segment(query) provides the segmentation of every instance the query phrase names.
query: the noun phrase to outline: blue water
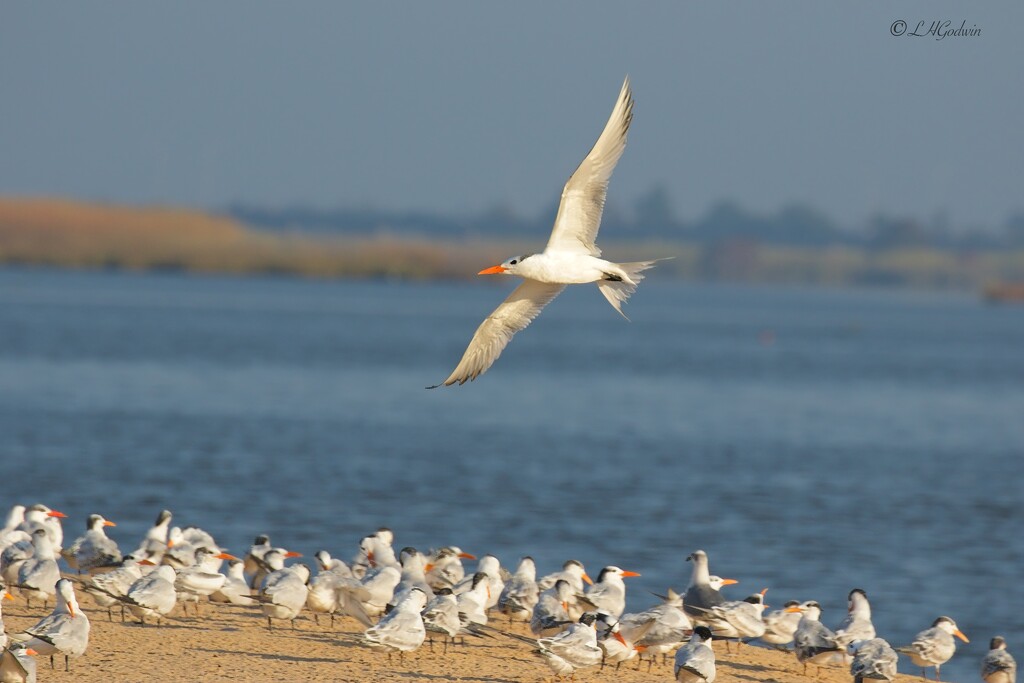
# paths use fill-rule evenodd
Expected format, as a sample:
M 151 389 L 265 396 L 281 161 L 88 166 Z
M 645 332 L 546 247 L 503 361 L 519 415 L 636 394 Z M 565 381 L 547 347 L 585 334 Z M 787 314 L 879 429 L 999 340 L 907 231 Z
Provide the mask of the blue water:
M 712 572 L 742 581 L 729 595 L 738 598 L 767 586 L 769 603 L 816 598 L 833 626 L 842 619 L 848 589 L 861 586 L 871 597 L 880 636 L 903 645 L 941 613 L 951 615 L 972 639 L 943 670 L 944 679 L 973 680 L 990 636 L 1000 633 L 1019 651 L 1024 641 L 1020 581 L 1024 555 L 1024 308 L 991 307 L 963 294 L 711 286 L 647 280 L 628 306 L 628 324 L 590 287 L 571 288 L 511 344 L 491 371 L 471 385 L 426 391 L 452 371 L 475 327 L 512 286 L 315 282 L 302 280 L 0 270 L 0 507 L 42 501 L 69 514 L 70 536 L 94 510 L 118 522 L 115 537 L 126 547 L 136 542 L 162 507 L 173 509 L 177 523 L 204 526 L 239 553 L 258 532 L 305 554 L 324 548 L 348 559 L 361 536 L 384 524 L 395 528 L 399 546 L 457 544 L 474 554 L 495 553 L 507 566 L 532 553 L 544 573 L 575 556 L 595 572 L 606 563 L 643 573 L 630 581 L 629 609 L 642 609 L 655 600 L 646 592 L 685 587 L 690 572 L 684 556 L 698 547 L 709 551 Z

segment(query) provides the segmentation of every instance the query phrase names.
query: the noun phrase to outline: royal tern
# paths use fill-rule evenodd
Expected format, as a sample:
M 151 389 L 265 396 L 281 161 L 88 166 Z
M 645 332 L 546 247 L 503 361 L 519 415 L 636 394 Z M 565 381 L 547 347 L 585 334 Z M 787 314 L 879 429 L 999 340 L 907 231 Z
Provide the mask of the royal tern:
M 799 662 L 803 663 L 803 672 L 806 673 L 807 663 L 815 664 L 819 669 L 823 665 L 839 662 L 843 660 L 845 653 L 844 649 L 836 643 L 835 634 L 820 622 L 821 608 L 819 603 L 815 601 L 806 601 L 797 606 L 787 609 L 794 613 L 801 612 L 801 617 L 794 635 L 795 654 Z
M 132 552 L 132 555 L 139 559 L 146 559 L 156 564 L 160 563 L 167 548 L 169 527 L 172 519 L 172 513 L 165 509 L 160 512 L 154 524 L 147 532 L 140 544 L 139 548 Z
M 36 504 L 27 508 L 24 514 L 24 520 L 17 528 L 30 534 L 35 528 L 40 527 L 46 529 L 55 552 L 54 559 L 58 559 L 63 541 L 63 531 L 61 520 L 67 517 L 64 513 L 50 508 L 43 504 Z
M 306 607 L 313 613 L 315 622 L 319 625 L 319 614 L 325 614 L 330 615 L 332 628 L 335 621 L 335 614 L 340 606 L 339 586 L 342 582 L 353 578 L 347 564 L 339 559 L 332 558 L 327 551 L 322 550 L 314 554 L 320 571 L 309 583 Z
M 82 655 L 88 646 L 90 627 L 89 620 L 83 611 L 79 608 L 71 581 L 61 578 L 56 587 L 57 602 L 51 614 L 41 620 L 16 638 L 41 655 L 50 655 L 52 669 L 54 655 L 63 654 L 65 659 L 65 671 L 69 670 L 69 660 Z
M 922 669 L 922 678 L 926 678 L 925 669 L 929 667 L 935 667 L 936 680 L 940 680 L 940 667 L 954 655 L 956 648 L 954 636 L 958 637 L 965 643 L 969 642 L 968 638 L 960 631 L 953 619 L 947 616 L 940 616 L 933 623 L 931 627 L 917 634 L 910 646 L 898 649 L 909 656 L 911 662 Z
M 0 531 L 0 552 L 16 541 L 28 539 L 28 535 L 23 533 L 18 530 L 19 525 L 23 522 L 26 509 L 24 505 L 16 504 L 9 510 L 4 527 Z
M 478 572 L 471 576 L 471 589 L 457 595 L 457 604 L 461 623 L 465 626 L 470 623 L 481 624 L 487 624 L 488 620 L 486 611 L 490 596 L 489 576 L 483 572 Z
M 427 603 L 422 612 L 423 622 L 428 633 L 438 633 L 444 635 L 444 651 L 447 652 L 448 639 L 453 640 L 462 628 L 456 596 L 450 588 L 441 588 L 435 593 L 435 597 Z M 430 637 L 431 651 L 433 648 L 433 638 Z
M 537 581 L 539 590 L 544 591 L 553 587 L 558 580 L 566 580 L 575 592 L 580 593 L 584 592 L 584 581 L 588 584 L 593 584 L 592 580 L 586 572 L 583 564 L 577 560 L 569 560 L 564 563 L 561 571 L 546 575 Z
M 426 568 L 426 576 L 428 584 L 434 591 L 440 588 L 456 586 L 465 576 L 465 571 L 461 559 L 477 559 L 474 555 L 464 552 L 456 546 L 447 546 L 441 548 L 432 554 Z
M 56 585 L 60 577 L 60 571 L 54 556 L 54 548 L 50 536 L 45 528 L 37 527 L 31 533 L 34 549 L 33 556 L 22 563 L 18 570 L 16 585 L 30 605 L 33 598 L 42 599 L 45 607 L 56 592 Z
M 369 646 L 386 650 L 389 654 L 393 651 L 397 651 L 401 654 L 415 650 L 421 646 L 426 637 L 426 632 L 421 612 L 427 604 L 427 595 L 419 588 L 413 588 L 379 623 L 363 632 L 363 639 Z
M 500 612 L 507 615 L 510 621 L 529 621 L 539 597 L 539 591 L 536 579 L 536 566 L 532 557 L 527 556 L 522 558 L 515 572 L 506 584 L 499 597 L 497 605 Z
M 755 593 L 741 601 L 728 601 L 715 606 L 705 611 L 703 616 L 700 620 L 712 630 L 716 638 L 733 639 L 757 638 L 763 635 L 766 629 L 763 619 L 764 603 L 764 595 L 767 589 L 759 593 Z M 728 639 L 726 643 L 728 652 Z
M 580 617 L 579 621 L 570 625 L 566 630 L 551 637 L 538 639 L 538 653 L 557 676 L 572 675 L 579 669 L 600 664 L 603 653 L 598 645 L 595 625 L 596 615 L 592 612 L 587 612 Z
M 570 583 L 564 579 L 560 579 L 555 582 L 554 586 L 541 593 L 531 615 L 530 626 L 531 632 L 537 636 L 548 636 L 564 630 L 572 621 L 568 612 L 569 600 L 573 598 L 574 591 Z
M 608 121 L 593 148 L 565 184 L 549 242 L 542 253 L 513 257 L 498 265 L 482 270 L 479 274 L 498 274 L 517 275 L 525 279 L 478 327 L 457 367 L 442 384 L 446 386 L 475 379 L 492 365 L 515 334 L 523 329 L 568 285 L 594 282 L 611 305 L 622 315 L 621 306 L 632 294 L 643 277 L 642 273 L 655 264 L 656 260 L 628 263 L 616 263 L 600 259 L 601 251 L 595 244 L 610 177 L 625 148 L 627 135 L 632 118 L 633 101 L 627 77 Z
M 123 558 L 121 565 L 108 572 L 92 576 L 84 586 L 84 591 L 90 594 L 97 606 L 108 608 L 108 620 L 112 621 L 111 607 L 116 604 L 120 604 L 122 621 L 124 621 L 124 609 L 125 603 L 119 599 L 124 597 L 132 584 L 143 576 L 143 570 L 138 559 L 133 555 L 129 554 Z M 146 562 L 152 565 L 147 559 Z
M 435 596 L 433 590 L 428 584 L 426 578 L 426 570 L 427 562 L 425 556 L 413 547 L 404 547 L 399 554 L 399 560 L 401 567 L 401 579 L 393 598 L 393 602 L 398 603 L 413 588 L 418 588 L 426 594 L 428 602 Z
M 468 576 L 453 589 L 457 595 L 476 586 L 475 574 L 484 574 L 487 578 L 487 599 L 483 609 L 487 610 L 495 606 L 504 588 L 504 581 L 502 577 L 502 570 L 498 558 L 490 554 L 482 556 L 478 561 L 476 569 L 473 576 Z
M 674 677 L 678 683 L 713 683 L 716 676 L 715 655 L 710 643 L 712 639 L 712 632 L 707 626 L 698 626 L 694 630 L 687 645 L 680 648 L 675 655 Z
M 158 623 L 162 623 L 163 617 L 173 611 L 177 601 L 176 591 L 174 586 L 176 575 L 173 567 L 166 565 L 161 565 L 131 584 L 123 597 L 119 599 L 127 605 L 132 614 L 144 625 L 147 617 L 156 619 Z
M 871 608 L 866 593 L 861 589 L 855 588 L 848 594 L 848 613 L 844 620 L 835 631 L 837 643 L 844 648 L 856 641 L 869 641 L 875 638 L 876 632 L 871 620 Z
M 272 548 L 269 536 L 264 534 L 259 534 L 254 540 L 243 560 L 243 574 L 250 576 L 249 587 L 255 590 L 258 588 L 266 574 L 263 558 L 266 552 Z
M 585 597 L 599 610 L 609 614 L 617 619 L 625 611 L 626 597 L 626 588 L 623 578 L 641 576 L 636 572 L 624 570 L 616 566 L 606 566 L 600 572 L 597 581 L 586 590 Z
M 36 663 L 33 657 L 38 652 L 19 643 L 13 645 L 9 648 L 0 647 L 0 683 L 36 683 Z
M 854 683 L 863 683 L 865 679 L 891 681 L 896 677 L 898 655 L 884 639 L 878 638 L 872 638 L 863 640 L 854 640 L 847 646 L 852 654 L 850 672 L 854 679 Z
M 706 611 L 726 601 L 720 592 L 711 586 L 709 580 L 710 579 L 708 558 L 706 552 L 702 550 L 697 550 L 685 558 L 693 563 L 691 579 L 684 597 L 684 610 L 697 624 L 703 621 Z
M 290 554 L 274 547 L 264 555 L 264 561 L 272 570 L 263 581 L 258 597 L 263 613 L 267 617 L 268 629 L 272 629 L 272 619 L 283 619 L 291 621 L 292 628 L 295 629 L 295 620 L 306 603 L 308 595 L 307 583 L 310 577 L 310 569 L 302 563 L 284 567 L 284 560 Z M 299 555 L 292 552 L 293 556 Z
M 644 654 L 650 657 L 650 664 L 660 655 L 664 656 L 681 645 L 693 628 L 691 621 L 684 612 L 682 597 L 669 587 L 666 597 L 661 595 L 663 602 L 643 612 L 623 615 L 619 620 L 619 627 L 626 639 L 644 648 Z
M 69 566 L 79 572 L 91 573 L 97 570 L 110 568 L 119 565 L 122 561 L 122 555 L 115 541 L 107 536 L 105 532 L 105 527 L 115 527 L 115 523 L 98 514 L 92 514 L 87 518 L 86 527 L 86 533 L 82 536 L 77 538 L 62 554 Z
M 202 598 L 207 598 L 222 588 L 228 578 L 219 572 L 219 566 L 222 560 L 239 560 L 230 554 L 216 552 L 202 545 L 194 551 L 195 564 L 177 571 L 175 586 L 178 602 L 182 603 L 183 612 L 187 613 L 186 604 L 190 602 L 194 604 L 195 614 L 199 615 L 199 603 Z
M 383 614 L 388 604 L 392 601 L 395 590 L 401 579 L 400 570 L 392 566 L 386 566 L 375 572 L 369 574 L 361 581 L 356 579 L 344 580 L 338 586 L 340 611 L 355 618 L 365 625 L 371 625 L 370 617 L 375 617 Z
M 251 594 L 250 588 L 244 574 L 244 560 L 230 560 L 224 583 L 219 590 L 210 595 L 210 600 L 214 602 L 227 603 L 237 605 L 252 605 L 256 603 Z
M 616 617 L 605 612 L 598 611 L 595 625 L 598 635 L 598 645 L 603 654 L 601 664 L 602 670 L 606 665 L 615 664 L 616 670 L 625 662 L 637 656 L 642 648 L 625 638 L 621 630 L 619 622 Z
M 792 642 L 801 616 L 799 611 L 792 611 L 788 608 L 799 606 L 799 601 L 792 600 L 786 602 L 782 609 L 777 610 L 764 614 L 763 619 L 765 626 L 765 632 L 759 639 L 764 643 L 785 649 L 784 646 Z
M 981 676 L 984 683 L 1016 683 L 1016 661 L 1006 648 L 1006 643 L 1004 637 L 996 636 L 990 640 L 990 649 L 983 659 L 981 666 Z

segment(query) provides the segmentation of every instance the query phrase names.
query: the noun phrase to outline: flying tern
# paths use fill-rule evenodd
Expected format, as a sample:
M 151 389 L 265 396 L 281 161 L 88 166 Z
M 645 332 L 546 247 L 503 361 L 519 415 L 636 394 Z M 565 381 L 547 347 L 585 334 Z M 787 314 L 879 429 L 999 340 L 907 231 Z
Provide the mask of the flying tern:
M 606 125 L 592 149 L 564 186 L 552 233 L 543 252 L 512 257 L 498 265 L 482 270 L 479 274 L 519 275 L 525 280 L 480 324 L 456 368 L 441 385 L 463 384 L 483 374 L 496 360 L 515 334 L 528 326 L 553 299 L 569 284 L 596 283 L 599 290 L 621 315 L 621 306 L 632 294 L 643 277 L 642 273 L 655 264 L 656 260 L 628 263 L 616 263 L 599 258 L 602 252 L 595 244 L 611 175 L 625 148 L 634 103 L 627 76 Z

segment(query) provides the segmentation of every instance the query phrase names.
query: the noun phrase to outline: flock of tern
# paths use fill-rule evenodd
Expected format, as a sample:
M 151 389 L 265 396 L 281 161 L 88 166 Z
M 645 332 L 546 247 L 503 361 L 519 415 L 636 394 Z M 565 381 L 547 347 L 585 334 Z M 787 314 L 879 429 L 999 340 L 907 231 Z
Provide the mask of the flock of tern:
M 445 646 L 467 637 L 525 640 L 556 676 L 573 675 L 578 669 L 647 660 L 647 668 L 674 652 L 674 679 L 687 683 L 713 683 L 715 676 L 714 638 L 739 644 L 754 641 L 792 651 L 803 666 L 848 666 L 854 681 L 894 679 L 900 652 L 923 670 L 933 667 L 938 681 L 941 667 L 955 654 L 955 637 L 968 641 L 950 617 L 940 616 L 906 647 L 894 648 L 875 633 L 867 594 L 858 588 L 849 592 L 849 612 L 834 631 L 822 623 L 818 601 L 788 602 L 782 609 L 766 613 L 765 589 L 737 602 L 724 599 L 720 589 L 737 581 L 711 575 L 706 552 L 698 549 L 686 558 L 692 565 L 690 581 L 683 595 L 669 589 L 659 603 L 642 612 L 626 613 L 627 579 L 640 574 L 609 564 L 592 579 L 578 560 L 567 560 L 559 571 L 539 577 L 534 559 L 525 556 L 511 573 L 492 554 L 477 558 L 452 545 L 425 553 L 409 547 L 394 551 L 394 532 L 384 527 L 364 537 L 349 564 L 325 551 L 316 553 L 317 575 L 301 562 L 287 564 L 300 554 L 272 545 L 267 535 L 257 536 L 243 559 L 226 553 L 209 533 L 194 527 L 172 527 L 172 514 L 164 509 L 134 550 L 124 554 L 104 530 L 115 525 L 98 514 L 89 516 L 84 534 L 65 547 L 61 513 L 39 504 L 13 507 L 0 534 L 0 593 L 44 610 L 37 624 L 18 633 L 5 633 L 0 610 L 0 681 L 20 683 L 36 680 L 34 656 L 63 657 L 65 669 L 88 649 L 90 623 L 76 596 L 85 592 L 112 622 L 116 610 L 157 626 L 178 607 L 200 613 L 200 604 L 229 603 L 261 610 L 270 630 L 309 611 L 315 619 L 346 617 L 359 621 L 364 645 L 401 656 L 439 638 Z M 995 637 L 980 669 L 984 683 L 1015 683 L 1016 665 L 1002 637 Z M 511 631 L 513 621 L 529 628 L 531 637 Z M 467 572 L 462 560 L 476 560 L 475 572 Z M 61 572 L 61 559 L 70 571 Z

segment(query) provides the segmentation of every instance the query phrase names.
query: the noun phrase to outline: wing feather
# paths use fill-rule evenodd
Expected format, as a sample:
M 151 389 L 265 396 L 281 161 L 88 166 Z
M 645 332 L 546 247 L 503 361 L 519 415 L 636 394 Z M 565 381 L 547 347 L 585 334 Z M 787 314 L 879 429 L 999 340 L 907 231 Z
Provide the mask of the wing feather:
M 480 324 L 457 367 L 442 384 L 447 386 L 472 380 L 482 374 L 492 365 L 515 334 L 529 325 L 547 304 L 564 289 L 564 285 L 543 283 L 532 280 L 525 280 Z
M 569 179 L 564 187 L 553 230 L 546 249 L 554 251 L 565 251 L 600 256 L 600 250 L 595 243 L 604 207 L 608 184 L 613 171 L 625 148 L 628 129 L 632 119 L 633 101 L 628 76 L 624 82 L 617 101 L 603 131 L 592 149 Z

